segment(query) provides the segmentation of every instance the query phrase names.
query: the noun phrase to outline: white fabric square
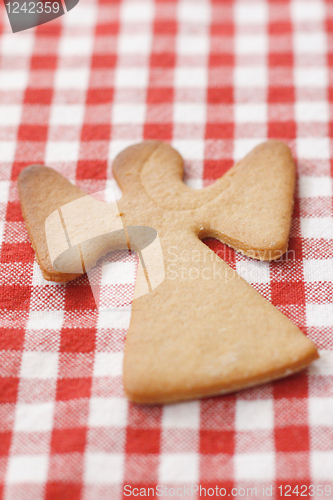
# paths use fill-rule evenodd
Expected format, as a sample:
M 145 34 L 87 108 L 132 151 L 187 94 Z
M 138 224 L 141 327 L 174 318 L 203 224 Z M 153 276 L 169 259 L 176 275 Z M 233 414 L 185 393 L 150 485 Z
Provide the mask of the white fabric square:
M 333 239 L 333 217 L 300 217 L 301 227 L 301 233 L 302 237 L 306 238 L 325 239 Z
M 105 263 L 102 267 L 102 274 L 101 285 L 129 284 L 133 284 L 135 282 L 136 268 L 136 263 L 132 261 L 125 262 L 120 260 L 118 261 Z
M 205 122 L 206 114 L 206 108 L 204 104 L 194 103 L 174 103 L 174 109 L 173 118 L 176 123 L 197 123 L 202 124 Z
M 14 141 L 0 141 L 0 157 L 2 162 L 11 162 L 15 159 L 14 158 L 16 147 L 16 145 Z
M 94 377 L 114 377 L 122 375 L 123 357 L 123 352 L 95 352 L 94 364 L 93 373 Z
M 298 23 L 305 22 L 315 23 L 316 22 L 320 22 L 324 19 L 325 13 L 325 7 L 323 3 L 320 3 L 316 0 L 307 0 L 305 3 L 304 0 L 293 0 L 290 5 L 291 12 L 293 20 Z
M 310 455 L 311 477 L 313 481 L 323 480 L 327 480 L 328 482 L 332 480 L 333 460 L 333 451 L 331 450 L 329 451 L 312 451 Z M 321 487 L 324 491 L 325 486 Z
M 313 122 L 327 122 L 329 119 L 329 107 L 327 102 L 323 101 L 299 101 L 295 103 L 295 109 L 296 121 L 300 123 Z
M 101 310 L 98 317 L 97 326 L 98 329 L 123 329 L 128 330 L 131 314 L 131 308 L 125 307 L 123 308 L 118 308 Z
M 121 34 L 118 39 L 118 49 L 120 53 L 139 53 L 146 54 L 151 51 L 151 47 L 152 39 L 151 34 L 148 30 L 146 33 L 141 33 L 133 35 L 126 33 Z
M 119 398 L 115 397 L 111 398 L 93 397 L 90 400 L 90 405 L 88 425 L 92 427 L 123 427 L 126 425 L 128 404 L 126 398 Z
M 130 139 L 126 140 L 122 139 L 124 140 L 116 140 L 110 141 L 109 150 L 109 157 L 112 162 L 118 154 L 123 150 L 129 146 L 133 145 L 133 141 Z
M 201 25 L 209 23 L 211 16 L 211 10 L 209 2 L 198 2 L 194 5 L 192 0 L 185 0 L 177 3 L 177 17 L 179 22 L 187 24 L 192 23 Z
M 0 203 L 4 203 L 5 205 L 8 201 L 9 193 L 10 181 L 2 180 L 4 181 L 0 181 Z
M 236 453 L 234 457 L 235 471 L 235 476 L 236 480 L 249 480 L 254 481 L 259 480 L 266 481 L 274 479 L 275 471 L 275 460 L 274 453 L 266 452 L 268 453 Z
M 54 163 L 60 161 L 66 162 L 77 161 L 79 153 L 79 141 L 48 141 L 46 147 L 46 163 Z
M 127 68 L 119 67 L 115 72 L 115 83 L 114 81 L 115 86 L 122 88 L 141 88 L 146 86 L 148 82 L 148 72 L 147 68 L 141 67 L 143 68 L 137 67 Z
M 319 397 L 309 397 L 309 420 L 311 425 L 316 426 L 324 426 L 331 427 L 333 420 L 333 397 L 327 397 L 323 398 Z
M 118 184 L 115 179 L 107 179 L 106 184 L 105 197 L 105 201 L 110 202 L 112 201 L 121 199 L 122 195 L 122 192 Z
M 58 89 L 66 89 L 70 88 L 78 90 L 85 90 L 88 86 L 90 70 L 89 66 L 82 68 L 60 68 L 56 71 L 55 78 L 55 87 Z
M 310 376 L 317 376 L 315 375 L 324 376 L 333 376 L 333 351 L 326 350 L 320 349 L 319 352 L 320 358 L 311 363 L 308 369 Z
M 59 49 L 59 53 L 63 56 L 67 57 L 72 56 L 88 56 L 92 51 L 94 40 L 95 39 L 86 32 L 85 36 L 77 36 L 79 35 L 71 36 L 63 36 L 60 38 Z
M 243 55 L 244 54 L 266 54 L 268 47 L 268 40 L 266 34 L 254 34 L 248 35 L 246 34 L 236 35 L 235 42 L 235 47 L 236 53 Z
M 199 458 L 198 454 L 192 453 L 178 453 L 176 454 L 161 454 L 159 472 L 159 479 L 161 483 L 171 484 L 178 483 L 187 483 L 196 484 L 199 477 Z
M 63 283 L 57 283 L 50 281 L 45 280 L 43 276 L 39 266 L 35 260 L 33 264 L 33 268 L 32 283 L 33 286 L 56 286 L 60 287 L 63 286 Z
M 209 52 L 209 47 L 210 41 L 208 35 L 204 35 L 196 34 L 197 35 L 180 34 L 177 38 L 177 43 L 176 41 L 177 48 L 176 50 L 179 55 L 188 55 L 195 54 L 193 55 L 206 54 Z
M 330 159 L 330 144 L 328 138 L 319 138 L 309 137 L 307 138 L 296 138 L 297 153 L 298 157 L 304 159 Z
M 235 5 L 235 19 L 236 23 L 241 24 L 266 24 L 268 17 L 268 6 L 266 2 L 262 1 L 254 1 L 249 3 L 248 1 L 238 1 Z
M 258 145 L 262 142 L 266 140 L 265 138 L 255 138 L 253 139 L 235 139 L 234 144 L 234 161 L 236 162 L 243 158 L 243 157 L 251 151 L 254 147 Z
M 319 176 L 321 177 L 313 176 L 305 176 L 303 175 L 299 177 L 299 197 L 303 198 L 316 197 L 332 197 L 332 181 L 331 177 L 327 176 Z
M 4 56 L 19 56 L 23 57 L 31 54 L 34 44 L 34 37 L 30 34 L 25 34 L 21 32 L 19 36 L 15 37 L 11 36 L 11 33 L 4 33 L 1 38 L 1 54 Z
M 264 66 L 236 66 L 234 73 L 234 82 L 236 86 L 241 87 L 266 87 L 268 79 L 267 72 L 267 68 Z
M 312 327 L 331 327 L 333 323 L 333 304 L 306 304 L 306 312 L 307 326 Z
M 80 126 L 83 124 L 85 108 L 84 105 L 72 104 L 56 104 L 51 107 L 50 124 L 53 125 L 59 125 L 68 126 L 75 125 Z
M 46 455 L 19 455 L 9 456 L 7 475 L 6 479 L 9 484 L 32 483 L 36 483 L 40 484 L 45 482 L 47 478 L 48 464 L 48 456 Z
M 50 330 L 60 330 L 63 323 L 64 311 L 59 310 L 57 311 L 30 311 L 29 316 L 27 327 L 28 330 L 43 330 L 41 329 Z
M 40 403 L 28 404 L 18 403 L 16 407 L 15 420 L 14 427 L 16 432 L 24 431 L 25 432 L 47 432 L 52 430 L 54 407 L 54 402 L 48 402 L 46 403 Z
M 0 75 L 0 90 L 22 90 L 26 88 L 28 82 L 29 72 L 28 70 L 20 70 L 12 69 L 8 70 L 2 69 Z
M 96 453 L 88 452 L 85 456 L 84 481 L 88 484 L 114 484 L 121 483 L 123 478 L 124 462 L 124 455 L 102 452 Z
M 21 368 L 21 372 L 20 374 L 22 378 L 54 379 L 57 377 L 58 367 L 58 359 L 59 355 L 55 352 L 33 351 L 24 351 L 22 355 Z
M 297 53 L 301 53 L 318 54 L 325 52 L 327 47 L 326 44 L 326 33 L 322 32 L 316 32 L 307 30 L 303 32 L 299 31 L 294 33 L 293 42 L 294 40 L 294 49 Z
M 255 400 L 250 401 L 241 399 L 237 399 L 236 404 L 236 420 L 235 418 L 236 428 L 238 431 L 258 429 L 274 429 L 274 415 L 273 400 L 269 399 Z
M 185 402 L 174 404 L 164 406 L 163 411 L 162 423 L 163 427 L 168 428 L 199 429 L 200 425 L 200 402 L 196 401 L 189 402 Z
M 236 122 L 243 123 L 248 123 L 252 122 L 257 123 L 263 123 L 267 121 L 267 104 L 261 103 L 255 104 L 252 103 L 248 104 L 235 104 L 235 118 Z
M 333 259 L 326 259 L 328 260 L 320 259 L 309 259 L 303 261 L 304 279 L 308 282 L 333 282 Z
M 92 27 L 95 25 L 97 17 L 97 4 L 85 4 L 81 5 L 79 9 L 67 11 L 65 16 L 62 17 L 62 22 L 65 26 L 65 31 L 67 27 L 76 29 L 80 27 Z
M 181 88 L 197 88 L 195 87 L 205 88 L 207 84 L 207 69 L 204 67 L 177 67 L 175 70 L 175 86 Z
M 116 104 L 113 106 L 112 119 L 113 124 L 143 124 L 145 117 L 146 108 L 145 104 Z
M 172 146 L 181 154 L 183 158 L 186 158 L 186 160 L 200 160 L 200 161 L 204 159 L 205 149 L 205 142 L 202 140 L 190 140 L 174 139 L 172 142 Z
M 295 85 L 298 87 L 314 87 L 323 88 L 327 86 L 328 82 L 328 75 L 326 67 L 318 68 L 313 67 L 309 68 L 303 67 L 295 67 L 294 72 Z
M 244 260 L 236 262 L 236 270 L 239 275 L 249 283 L 270 283 L 270 269 L 269 262 L 258 261 L 254 260 Z
M 192 178 L 187 178 L 189 179 L 185 180 L 185 184 L 189 187 L 193 189 L 201 189 L 205 186 L 203 186 L 203 181 L 202 179 Z
M 22 110 L 22 106 L 15 104 L 12 104 L 8 105 L 0 105 L 0 126 L 18 126 L 20 123 Z
M 136 23 L 151 22 L 154 16 L 154 3 L 150 1 L 146 1 L 140 0 L 140 2 L 126 1 L 121 2 L 120 17 L 123 23 Z

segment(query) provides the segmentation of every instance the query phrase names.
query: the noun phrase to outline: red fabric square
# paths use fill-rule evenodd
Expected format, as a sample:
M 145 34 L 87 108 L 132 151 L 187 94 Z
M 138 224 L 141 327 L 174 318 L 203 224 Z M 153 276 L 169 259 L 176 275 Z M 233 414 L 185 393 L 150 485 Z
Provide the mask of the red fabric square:
M 235 250 L 222 243 L 218 240 L 213 238 L 206 238 L 202 241 L 212 250 L 225 262 L 234 269 L 235 269 L 236 256 Z
M 308 394 L 308 378 L 306 372 L 302 372 L 291 376 L 286 379 L 276 380 L 278 381 L 273 382 L 273 393 L 275 398 L 306 398 Z
M 119 30 L 119 24 L 117 23 L 108 22 L 102 23 L 102 22 L 96 26 L 96 35 L 107 35 L 109 36 L 113 34 L 114 36 Z M 99 4 L 108 3 L 104 0 L 101 0 Z
M 19 380 L 17 377 L 0 377 L 0 403 L 15 403 L 17 399 L 18 386 Z
M 25 332 L 22 328 L 20 329 L 0 328 L 0 350 L 21 350 L 23 346 Z
M 57 386 L 57 392 L 56 399 L 63 401 L 73 399 L 86 398 L 90 397 L 92 379 L 89 377 L 84 378 L 68 378 L 58 379 Z
M 154 88 L 150 87 L 148 88 L 147 97 L 147 104 L 171 103 L 173 102 L 174 94 L 174 92 L 172 88 L 168 87 L 164 87 Z
M 88 429 L 83 428 L 72 429 L 54 429 L 52 433 L 51 446 L 51 453 L 69 453 L 78 452 L 83 453 L 85 448 L 86 442 L 86 435 Z
M 144 129 L 144 138 L 147 140 L 159 140 L 170 141 L 172 138 L 172 134 L 173 128 L 172 124 L 159 124 L 156 123 L 152 124 L 145 124 Z
M 101 124 L 97 125 L 87 124 L 82 127 L 81 137 L 82 141 L 89 141 L 108 140 L 110 139 L 111 127 L 109 124 Z M 96 172 L 91 172 L 88 168 L 82 172 L 78 172 L 77 175 L 81 174 L 80 175 L 80 179 L 83 173 L 83 178 L 96 178 Z M 103 172 L 104 176 L 105 179 L 105 172 Z
M 96 309 L 96 305 L 93 294 L 91 288 L 89 284 L 85 285 L 78 286 L 77 287 L 75 283 L 71 282 L 66 285 L 66 292 L 65 299 L 66 305 L 65 307 L 67 311 L 74 310 L 82 310 L 87 309 L 94 310 Z
M 31 69 L 34 70 L 40 70 L 40 69 L 44 70 L 48 69 L 52 70 L 56 68 L 57 62 L 57 56 L 50 54 L 46 54 L 48 55 L 32 55 L 31 59 L 30 60 Z M 46 89 L 42 89 L 43 92 Z M 48 89 L 46 90 L 50 90 L 52 89 Z M 35 89 L 38 90 L 40 89 Z
M 113 89 L 107 88 L 92 88 L 87 91 L 87 105 L 99 105 L 105 103 L 112 103 L 114 94 Z M 106 126 L 110 127 L 110 125 L 108 124 L 103 124 L 104 128 Z M 87 123 L 84 127 L 89 125 Z
M 206 160 L 204 164 L 205 179 L 217 179 L 220 177 L 230 169 L 233 165 L 233 161 L 231 160 Z
M 117 58 L 116 54 L 104 53 L 106 54 L 100 54 L 96 53 L 98 54 L 93 54 L 91 61 L 92 68 L 113 68 L 116 64 Z M 113 94 L 113 88 L 108 87 L 101 89 L 89 89 L 89 93 L 95 91 L 99 93 L 101 98 L 102 103 L 104 98 L 103 93 L 109 96 Z M 97 100 L 94 102 L 98 103 L 101 101 Z
M 19 201 L 11 202 L 10 200 L 7 205 L 6 220 L 9 222 L 23 222 L 23 218 L 21 209 Z
M 128 427 L 126 434 L 126 453 L 136 453 L 141 454 L 156 453 L 160 453 L 160 429 L 144 429 Z
M 12 244 L 7 243 L 3 242 L 1 249 L 1 262 L 6 263 L 20 262 L 22 263 L 33 262 L 35 254 L 31 246 L 30 242 L 24 242 Z
M 218 88 L 212 87 L 213 88 L 208 88 L 207 93 L 207 100 L 209 104 L 232 104 L 234 101 L 234 91 L 232 87 L 222 87 Z
M 98 179 L 103 180 L 106 178 L 107 162 L 106 160 L 79 160 L 77 166 L 77 180 L 92 179 Z
M 48 127 L 43 125 L 29 125 L 23 124 L 19 127 L 18 136 L 18 140 L 27 141 L 37 141 L 42 142 L 46 141 L 48 133 Z
M 292 26 L 290 21 L 286 20 L 283 19 L 281 15 L 281 9 L 280 11 L 280 15 L 278 19 L 274 20 L 274 18 L 270 19 L 269 29 L 269 33 L 272 34 L 283 34 L 287 33 L 287 34 L 292 32 Z M 289 1 L 282 0 L 279 1 L 274 4 L 280 8 L 280 9 L 284 7 L 285 11 L 285 16 L 289 16 Z
M 284 66 L 288 67 L 292 67 L 293 63 L 293 54 L 289 52 L 283 52 L 281 53 L 269 53 L 268 57 L 269 65 L 272 67 Z
M 276 450 L 282 452 L 294 452 L 309 451 L 309 431 L 307 426 L 292 426 L 280 427 L 276 427 L 274 432 L 275 434 L 275 438 Z
M 296 137 L 296 126 L 295 122 L 291 121 L 281 121 L 277 122 L 268 122 L 268 137 L 272 139 L 276 139 L 287 140 L 292 139 Z
M 81 496 L 82 486 L 79 484 L 73 484 L 66 482 L 63 483 L 59 482 L 47 482 L 46 487 L 45 500 L 80 500 Z
M 204 430 L 200 430 L 200 452 L 206 454 L 211 454 L 226 453 L 230 454 L 234 453 L 235 445 L 235 431 L 224 431 Z
M 295 92 L 294 87 L 290 87 L 286 86 L 287 87 L 269 87 L 268 90 L 268 101 L 271 103 L 279 103 L 277 102 L 289 103 L 293 102 L 295 97 Z
M 27 104 L 34 104 L 47 105 L 51 104 L 53 96 L 53 89 L 49 88 L 27 88 L 25 94 L 24 98 L 24 102 Z M 37 128 L 38 130 L 38 126 L 39 125 L 35 124 L 30 126 L 33 128 Z M 43 139 L 44 140 L 47 138 Z
M 0 456 L 3 455 L 8 455 L 11 441 L 12 433 L 10 432 L 0 432 Z
M 274 305 L 278 305 L 295 304 L 299 305 L 301 304 L 305 304 L 305 291 L 304 282 L 285 282 L 282 281 L 278 282 L 271 282 L 271 300 Z
M 219 67 L 224 66 L 232 68 L 234 64 L 234 55 L 230 53 L 211 53 L 209 57 L 210 67 Z M 214 26 L 213 29 L 214 31 Z
M 0 287 L 0 301 L 2 308 L 12 310 L 29 310 L 30 304 L 31 288 L 27 286 L 7 286 L 5 287 Z
M 211 123 L 207 123 L 205 135 L 207 139 L 227 139 L 233 137 L 234 131 L 234 124 L 232 123 L 225 123 L 221 124 Z
M 158 67 L 171 68 L 175 66 L 175 54 L 170 52 L 160 53 L 156 53 L 152 52 L 151 57 L 151 66 L 154 67 Z
M 75 328 L 73 329 L 65 328 L 61 330 L 61 335 L 60 352 L 73 352 L 77 353 L 82 352 L 89 352 L 94 351 L 95 347 L 95 343 L 96 331 L 94 328 Z

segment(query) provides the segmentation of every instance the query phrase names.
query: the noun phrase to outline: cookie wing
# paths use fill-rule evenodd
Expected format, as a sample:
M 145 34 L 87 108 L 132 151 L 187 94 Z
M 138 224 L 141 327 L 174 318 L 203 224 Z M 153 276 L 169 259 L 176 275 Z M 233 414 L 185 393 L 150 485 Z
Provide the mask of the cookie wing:
M 295 183 L 295 167 L 290 150 L 285 143 L 278 141 L 267 141 L 254 149 L 223 176 L 212 185 L 201 190 L 194 190 L 188 187 L 182 182 L 183 168 L 183 161 L 179 154 L 170 146 L 162 143 L 157 144 L 142 168 L 140 175 L 141 181 L 148 195 L 160 206 L 167 210 L 179 211 L 196 210 L 199 217 L 199 238 L 214 237 L 252 258 L 267 260 L 278 259 L 287 249 L 292 214 Z
M 45 221 L 52 213 L 64 205 L 87 194 L 77 187 L 72 185 L 67 179 L 53 169 L 40 165 L 31 165 L 23 170 L 20 175 L 18 181 L 19 196 L 23 215 L 32 246 L 36 253 L 36 258 L 45 279 L 58 282 L 73 280 L 83 272 L 61 274 L 53 268 L 49 254 L 45 229 Z
M 227 172 L 223 179 L 229 183 L 215 200 L 202 207 L 203 218 L 209 228 L 200 236 L 212 236 L 250 257 L 262 260 L 271 260 L 280 258 L 287 250 L 293 210 L 295 182 L 295 167 L 290 150 L 286 144 L 278 141 L 269 141 L 256 147 L 243 159 Z

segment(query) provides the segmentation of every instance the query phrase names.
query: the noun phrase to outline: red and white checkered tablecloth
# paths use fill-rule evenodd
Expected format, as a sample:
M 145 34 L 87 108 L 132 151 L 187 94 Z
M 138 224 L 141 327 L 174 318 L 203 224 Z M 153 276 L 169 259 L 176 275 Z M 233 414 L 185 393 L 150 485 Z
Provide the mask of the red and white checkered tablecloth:
M 38 28 L 12 34 L 3 6 L 0 12 L 0 244 L 0 499 L 9 500 L 119 500 L 145 494 L 151 498 L 222 498 L 283 498 L 290 492 L 291 498 L 333 499 L 333 189 L 332 185 L 333 121 L 333 2 L 319 0 L 83 0 L 68 14 Z M 211 239 L 207 242 L 212 249 L 221 251 L 229 264 L 293 321 L 318 345 L 322 358 L 298 375 L 236 394 L 166 406 L 138 406 L 125 400 L 122 384 L 122 356 L 130 308 L 97 310 L 86 275 L 67 285 L 44 282 L 34 257 L 22 218 L 17 191 L 17 177 L 22 168 L 31 163 L 46 163 L 89 192 L 115 187 L 111 167 L 112 159 L 126 146 L 144 139 L 158 139 L 173 143 L 186 160 L 185 182 L 196 189 L 211 183 L 254 146 L 269 137 L 287 141 L 297 162 L 298 183 L 288 259 L 274 263 L 251 261 Z M 114 296 L 132 288 L 135 274 L 135 259 L 127 258 L 125 275 L 117 267 L 110 289 Z

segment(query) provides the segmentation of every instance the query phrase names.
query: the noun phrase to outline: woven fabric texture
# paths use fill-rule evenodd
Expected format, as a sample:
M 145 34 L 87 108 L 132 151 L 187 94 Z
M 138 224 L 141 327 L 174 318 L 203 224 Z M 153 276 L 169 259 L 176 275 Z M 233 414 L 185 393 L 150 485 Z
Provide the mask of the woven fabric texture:
M 63 16 L 37 28 L 13 34 L 3 6 L 0 11 L 0 405 L 0 499 L 11 500 L 121 500 L 144 492 L 152 498 L 222 498 L 283 498 L 289 491 L 292 498 L 333 499 L 333 204 L 332 192 L 333 110 L 333 3 L 327 0 L 236 0 L 81 0 L 75 8 Z M 123 306 L 133 290 L 137 260 L 132 256 L 115 256 L 105 293 L 114 299 L 113 309 L 96 307 L 87 275 L 65 285 L 43 281 L 24 226 L 17 193 L 17 175 L 27 164 L 42 163 L 51 166 L 89 193 L 117 188 L 112 175 L 112 160 L 125 146 L 151 138 L 170 142 L 185 158 L 185 182 L 194 189 L 209 185 L 253 147 L 268 138 L 282 139 L 290 146 L 297 164 L 298 181 L 288 256 L 275 263 L 259 262 L 243 257 L 211 238 L 205 243 L 304 331 L 318 346 L 322 357 L 308 369 L 287 379 L 226 396 L 166 406 L 139 406 L 127 402 L 122 387 L 122 357 L 131 308 Z

